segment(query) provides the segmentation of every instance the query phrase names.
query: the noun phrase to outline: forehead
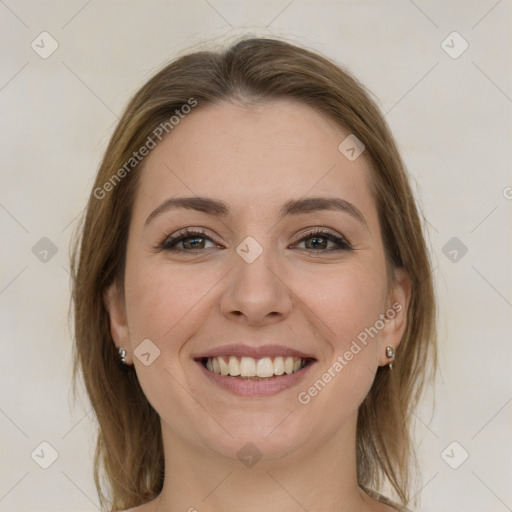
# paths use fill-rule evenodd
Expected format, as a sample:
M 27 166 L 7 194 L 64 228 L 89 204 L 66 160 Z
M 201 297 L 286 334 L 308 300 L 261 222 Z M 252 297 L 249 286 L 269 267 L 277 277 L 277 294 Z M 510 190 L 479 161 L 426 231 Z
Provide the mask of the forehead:
M 369 214 L 374 207 L 369 187 L 370 170 L 363 155 L 352 162 L 337 148 L 350 132 L 326 118 L 307 105 L 288 99 L 262 103 L 250 108 L 234 103 L 225 102 L 203 108 L 199 105 L 176 126 L 146 157 L 136 200 L 136 208 L 157 204 L 172 196 L 187 195 L 214 196 L 227 202 L 247 214 L 252 207 L 255 213 L 274 204 L 278 207 L 288 199 L 322 195 L 337 196 L 355 203 Z

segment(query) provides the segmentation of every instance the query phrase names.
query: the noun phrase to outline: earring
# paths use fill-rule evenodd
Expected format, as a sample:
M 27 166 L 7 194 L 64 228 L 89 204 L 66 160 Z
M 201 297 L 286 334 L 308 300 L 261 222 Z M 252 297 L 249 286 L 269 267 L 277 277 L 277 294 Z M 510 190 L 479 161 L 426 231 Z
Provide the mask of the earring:
M 125 357 L 126 355 L 126 350 L 123 348 L 119 348 L 119 351 L 118 351 L 120 358 L 120 362 L 124 365 L 126 365 Z
M 392 362 L 394 361 L 395 357 L 395 349 L 391 346 L 387 346 L 386 349 L 386 355 L 390 360 L 389 366 L 391 370 L 392 368 L 393 370 L 393 366 Z

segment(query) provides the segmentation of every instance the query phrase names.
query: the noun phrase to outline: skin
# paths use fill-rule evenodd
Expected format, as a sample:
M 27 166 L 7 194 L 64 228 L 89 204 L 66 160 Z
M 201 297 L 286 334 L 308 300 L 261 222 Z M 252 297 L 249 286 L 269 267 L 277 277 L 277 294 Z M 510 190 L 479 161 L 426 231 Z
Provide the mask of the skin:
M 211 512 L 374 511 L 395 510 L 365 495 L 357 486 L 355 448 L 357 410 L 372 384 L 377 368 L 389 363 L 384 347 L 398 347 L 404 330 L 411 285 L 405 271 L 396 272 L 397 282 L 389 287 L 386 276 L 386 262 L 375 202 L 369 188 L 370 171 L 364 155 L 350 162 L 337 148 L 349 133 L 302 104 L 282 99 L 248 108 L 234 102 L 198 109 L 189 114 L 147 157 L 134 204 L 128 240 L 124 290 L 113 284 L 105 294 L 114 343 L 127 351 L 126 362 L 134 365 L 144 393 L 161 418 L 166 470 L 164 488 L 158 499 L 131 510 L 139 512 L 172 512 L 197 510 Z M 193 357 L 225 343 L 280 344 L 313 354 L 317 361 L 300 384 L 269 397 L 240 397 L 218 388 L 202 375 Z M 360 332 L 372 325 L 396 302 L 404 307 L 306 406 L 298 402 L 298 392 L 305 391 L 347 351 Z M 314 196 L 342 198 L 357 207 L 365 218 L 365 225 L 347 213 L 327 209 L 278 219 L 278 210 L 285 201 Z M 175 209 L 164 212 L 145 226 L 146 217 L 169 197 L 205 196 L 226 202 L 231 213 L 224 218 L 188 209 Z M 203 229 L 207 235 L 191 246 L 178 243 L 176 247 L 200 253 L 188 254 L 155 249 L 163 238 L 186 227 Z M 327 252 L 337 243 L 320 239 L 297 240 L 313 228 L 324 228 L 349 240 L 352 251 Z M 236 253 L 237 246 L 250 235 L 264 248 L 262 254 L 249 264 Z M 144 339 L 151 339 L 161 354 L 147 367 L 132 353 Z M 236 454 L 247 442 L 252 442 L 263 456 L 252 468 L 245 467 Z

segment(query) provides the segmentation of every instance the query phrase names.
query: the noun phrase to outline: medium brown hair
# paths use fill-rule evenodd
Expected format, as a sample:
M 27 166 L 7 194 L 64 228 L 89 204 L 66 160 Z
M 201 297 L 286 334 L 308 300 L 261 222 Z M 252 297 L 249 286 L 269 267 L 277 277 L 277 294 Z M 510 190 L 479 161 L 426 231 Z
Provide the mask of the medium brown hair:
M 157 497 L 163 486 L 164 460 L 160 418 L 143 393 L 133 366 L 122 366 L 110 332 L 108 314 L 103 301 L 104 292 L 114 281 L 123 286 L 128 229 L 137 184 L 144 162 L 126 167 L 136 150 L 145 145 L 150 135 L 192 99 L 197 102 L 197 109 L 224 101 L 237 101 L 247 105 L 275 99 L 291 99 L 307 105 L 355 135 L 365 146 L 364 155 L 371 168 L 371 188 L 377 208 L 386 255 L 388 275 L 392 280 L 396 268 L 406 268 L 411 280 L 411 295 L 407 316 L 407 326 L 397 351 L 393 369 L 379 367 L 371 389 L 359 409 L 356 443 L 358 484 L 367 491 L 378 490 L 387 479 L 403 505 L 409 500 L 412 460 L 411 415 L 428 378 L 427 369 L 436 370 L 435 296 L 429 258 L 419 214 L 406 171 L 393 137 L 381 113 L 363 86 L 344 69 L 317 53 L 277 39 L 249 37 L 240 40 L 222 51 L 197 51 L 174 60 L 151 78 L 130 101 L 112 136 L 97 175 L 71 256 L 75 336 L 73 379 L 74 387 L 80 370 L 99 424 L 94 464 L 94 477 L 102 508 L 114 512 L 140 505 Z M 100 480 L 101 467 L 107 476 L 108 487 L 105 495 Z

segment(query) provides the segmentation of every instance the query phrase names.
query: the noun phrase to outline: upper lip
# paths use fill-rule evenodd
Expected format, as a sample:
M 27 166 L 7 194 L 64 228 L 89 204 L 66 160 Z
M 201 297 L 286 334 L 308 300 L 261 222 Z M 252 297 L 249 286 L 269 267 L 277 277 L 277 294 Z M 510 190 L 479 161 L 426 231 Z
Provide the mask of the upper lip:
M 304 359 L 316 359 L 312 355 L 298 350 L 294 348 L 278 345 L 269 345 L 251 346 L 239 344 L 229 344 L 216 347 L 209 350 L 194 357 L 194 359 L 213 358 L 213 357 L 222 356 L 249 357 L 256 359 L 260 359 L 266 357 L 276 357 L 280 356 L 287 357 L 298 357 Z

